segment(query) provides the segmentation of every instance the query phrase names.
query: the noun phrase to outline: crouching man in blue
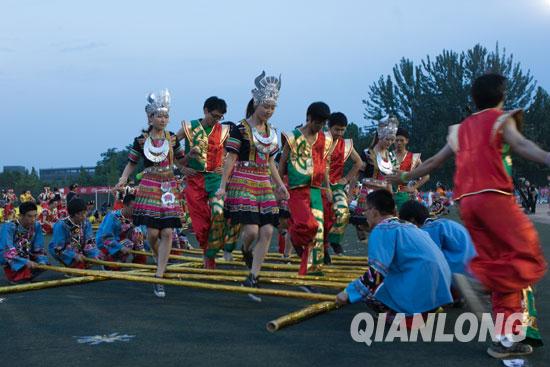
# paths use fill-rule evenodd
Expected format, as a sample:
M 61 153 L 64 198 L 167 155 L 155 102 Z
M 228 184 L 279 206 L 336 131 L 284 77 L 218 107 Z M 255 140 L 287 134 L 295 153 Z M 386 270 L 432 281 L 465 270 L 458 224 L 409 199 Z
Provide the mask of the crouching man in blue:
M 41 225 L 37 220 L 37 206 L 32 202 L 23 202 L 19 208 L 19 215 L 18 219 L 4 224 L 0 232 L 0 265 L 3 266 L 6 277 L 10 283 L 14 284 L 29 281 L 42 271 L 36 269 L 36 264 L 48 264 L 48 259 L 44 247 L 44 238 Z
M 86 265 L 85 258 L 101 258 L 101 254 L 96 246 L 91 224 L 86 218 L 87 210 L 87 206 L 83 199 L 78 198 L 74 198 L 67 204 L 69 216 L 56 222 L 53 229 L 53 237 L 51 242 L 48 247 L 51 256 L 67 267 L 83 269 L 87 267 Z
M 431 217 L 427 207 L 416 201 L 411 200 L 404 203 L 399 213 L 399 218 L 414 224 L 429 234 L 432 239 L 443 253 L 452 273 L 467 274 L 467 266 L 476 253 L 471 237 L 465 227 L 455 221 Z
M 96 237 L 96 242 L 98 247 L 103 254 L 105 261 L 126 262 L 131 250 L 140 251 L 144 251 L 144 233 L 132 223 L 133 205 L 136 197 L 132 194 L 126 194 L 123 199 L 123 205 L 122 209 L 111 211 L 103 220 L 98 230 Z M 138 254 L 140 255 L 133 255 L 133 263 L 146 264 L 146 255 Z
M 396 217 L 395 204 L 391 193 L 385 190 L 378 190 L 368 194 L 366 201 L 365 216 L 372 231 L 369 238 L 368 258 L 369 258 L 368 270 L 363 276 L 351 282 L 336 298 L 336 303 L 343 304 L 364 301 L 375 312 L 387 314 L 386 321 L 392 321 L 396 313 L 404 313 L 409 328 L 414 314 L 425 313 L 436 310 L 440 306 L 452 303 L 452 297 L 450 292 L 451 272 L 442 252 L 427 234 L 410 223 L 401 221 Z

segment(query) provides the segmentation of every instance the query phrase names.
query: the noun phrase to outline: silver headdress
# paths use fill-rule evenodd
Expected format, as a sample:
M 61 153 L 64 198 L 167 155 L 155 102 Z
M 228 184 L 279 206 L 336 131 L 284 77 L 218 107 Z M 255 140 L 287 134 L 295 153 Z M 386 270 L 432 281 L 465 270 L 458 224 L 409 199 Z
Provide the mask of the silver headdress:
M 279 97 L 279 93 L 281 86 L 281 76 L 278 78 L 274 76 L 268 76 L 267 78 L 264 70 L 260 75 L 255 78 L 255 84 L 256 88 L 252 90 L 252 93 L 255 105 L 266 103 L 271 103 L 276 104 Z
M 393 136 L 395 137 L 397 132 L 399 121 L 394 117 L 386 117 L 378 122 L 377 131 L 379 138 L 382 139 L 389 136 Z
M 145 110 L 148 115 L 153 114 L 165 113 L 167 114 L 169 113 L 171 98 L 170 92 L 166 89 L 164 89 L 155 94 L 156 93 L 151 93 L 147 96 L 147 100 L 148 104 L 146 105 Z

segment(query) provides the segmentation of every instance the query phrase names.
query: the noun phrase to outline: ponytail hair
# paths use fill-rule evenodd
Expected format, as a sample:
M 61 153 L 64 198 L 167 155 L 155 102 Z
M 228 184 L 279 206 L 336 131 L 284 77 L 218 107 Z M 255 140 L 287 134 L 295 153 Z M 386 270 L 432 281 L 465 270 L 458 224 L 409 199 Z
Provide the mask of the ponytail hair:
M 377 133 L 376 131 L 373 139 L 370 145 L 369 144 L 369 149 L 373 149 L 379 141 L 378 131 Z
M 251 99 L 248 104 L 246 108 L 246 117 L 247 119 L 251 117 L 254 113 L 256 109 L 256 107 L 254 104 L 254 99 Z

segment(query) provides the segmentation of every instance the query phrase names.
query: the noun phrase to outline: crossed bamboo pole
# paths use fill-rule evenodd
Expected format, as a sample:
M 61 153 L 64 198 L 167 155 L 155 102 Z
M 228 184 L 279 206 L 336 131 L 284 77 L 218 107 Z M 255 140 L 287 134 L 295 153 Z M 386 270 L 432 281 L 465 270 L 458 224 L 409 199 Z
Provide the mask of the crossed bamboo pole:
M 322 269 L 324 273 L 335 273 L 354 272 L 358 273 L 366 271 L 366 267 L 356 266 L 345 266 L 326 266 Z M 262 263 L 262 268 L 266 269 L 277 270 L 289 270 L 296 271 L 300 269 L 298 265 Z M 201 262 L 204 260 L 199 257 L 189 256 L 169 255 L 170 259 L 186 261 L 197 262 Z M 245 265 L 240 261 L 228 261 L 221 259 L 216 259 L 217 263 L 228 265 L 235 265 L 240 266 Z M 131 254 L 151 256 L 154 255 L 150 252 L 149 252 L 131 250 L 129 251 Z
M 299 310 L 280 317 L 267 323 L 266 327 L 268 331 L 273 332 L 315 316 L 322 313 L 329 312 L 337 308 L 333 295 L 316 293 L 305 293 L 285 290 L 263 289 L 254 289 L 216 284 L 193 282 L 188 280 L 235 282 L 242 281 L 241 277 L 226 275 L 219 275 L 215 273 L 228 273 L 236 275 L 245 275 L 247 271 L 215 270 L 209 269 L 185 268 L 193 263 L 168 266 L 167 270 L 174 273 L 166 273 L 164 278 L 160 279 L 152 277 L 144 271 L 153 271 L 157 266 L 151 265 L 124 263 L 117 263 L 91 259 L 86 259 L 91 263 L 119 268 L 130 267 L 138 270 L 123 272 L 85 270 L 45 265 L 38 265 L 39 269 L 59 272 L 67 274 L 80 275 L 76 278 L 48 281 L 14 286 L 0 287 L 0 294 L 7 293 L 16 293 L 41 289 L 115 279 L 137 282 L 181 286 L 200 289 L 218 290 L 232 292 L 314 300 L 323 300 L 324 302 L 311 305 Z M 302 285 L 328 288 L 333 289 L 342 289 L 348 284 L 339 278 L 331 279 L 326 277 L 310 276 L 303 276 L 281 273 L 262 273 L 261 282 L 269 284 L 275 284 L 295 286 Z
M 336 265 L 355 265 L 360 266 L 365 264 L 368 260 L 368 258 L 363 256 L 351 256 L 340 255 L 332 257 L 332 262 Z M 278 253 L 274 253 L 270 252 L 272 253 L 267 253 L 265 258 L 270 260 L 296 263 L 300 263 L 300 258 L 296 256 L 292 256 L 289 258 L 284 258 Z M 200 255 L 203 253 L 201 249 L 185 249 L 173 248 L 172 251 L 174 252 L 178 252 L 187 254 Z M 235 258 L 242 258 L 241 254 L 237 252 L 233 252 L 232 255 Z
M 308 293 L 285 290 L 268 289 L 254 288 L 217 284 L 159 278 L 148 276 L 126 274 L 117 272 L 76 269 L 70 268 L 47 265 L 37 265 L 37 269 L 59 272 L 69 274 L 84 276 L 93 276 L 101 278 L 120 280 L 125 280 L 135 282 L 186 287 L 194 289 L 215 290 L 239 293 L 269 296 L 274 296 L 319 301 L 330 301 L 334 300 L 334 295 L 317 293 Z
M 346 283 L 356 278 L 358 276 L 351 274 L 346 274 L 339 276 L 300 275 L 289 272 L 276 272 L 262 271 L 260 274 L 262 278 L 266 277 L 273 278 L 278 278 L 304 280 L 318 281 L 339 282 L 344 282 Z M 177 267 L 168 267 L 165 274 L 174 273 L 203 274 L 215 275 L 238 276 L 246 277 L 250 271 L 242 270 L 212 269 L 197 268 L 195 267 L 197 263 L 187 263 L 183 266 Z M 125 263 L 109 262 L 101 260 L 87 258 L 86 261 L 92 264 L 121 268 L 156 270 L 156 265 Z

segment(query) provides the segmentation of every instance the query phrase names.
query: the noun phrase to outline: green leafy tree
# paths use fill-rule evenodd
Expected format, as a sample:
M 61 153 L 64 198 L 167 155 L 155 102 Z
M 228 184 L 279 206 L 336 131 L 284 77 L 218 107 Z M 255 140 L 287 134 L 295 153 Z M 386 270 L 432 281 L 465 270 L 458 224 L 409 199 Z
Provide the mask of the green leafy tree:
M 458 123 L 475 110 L 470 94 L 470 86 L 477 77 L 488 72 L 500 73 L 508 78 L 508 91 L 505 108 L 523 108 L 529 110 L 534 103 L 538 102 L 537 109 L 526 115 L 542 116 L 546 101 L 540 88 L 533 98 L 536 84 L 529 70 L 524 71 L 520 64 L 514 60 L 513 55 L 508 55 L 505 49 L 501 50 L 498 44 L 492 52 L 479 44 L 464 52 L 445 50 L 434 58 L 428 56 L 416 65 L 411 60 L 403 58 L 393 67 L 391 75 L 382 76 L 368 88 L 368 99 L 362 100 L 365 108 L 364 116 L 367 128 L 373 126 L 373 122 L 386 115 L 394 115 L 400 120 L 400 124 L 409 130 L 411 137 L 409 145 L 411 150 L 421 152 L 425 159 L 433 155 L 444 145 L 449 126 Z M 449 162 L 432 176 L 433 183 L 439 180 L 451 185 L 454 168 L 454 162 Z M 526 128 L 534 122 L 534 118 L 527 117 Z

